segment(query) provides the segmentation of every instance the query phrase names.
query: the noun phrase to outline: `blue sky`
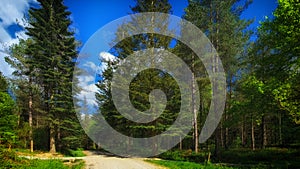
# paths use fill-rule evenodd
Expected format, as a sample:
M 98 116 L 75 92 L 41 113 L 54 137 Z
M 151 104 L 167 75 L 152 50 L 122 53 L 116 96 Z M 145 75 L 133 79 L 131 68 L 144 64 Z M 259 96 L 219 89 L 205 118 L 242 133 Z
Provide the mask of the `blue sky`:
M 69 7 L 69 9 L 72 13 L 72 18 L 74 22 L 74 25 L 78 31 L 75 37 L 82 42 L 86 42 L 89 37 L 101 27 L 111 21 L 123 16 L 131 13 L 130 6 L 134 6 L 135 2 L 134 0 L 109 0 L 111 1 L 92 0 L 88 1 L 84 0 L 65 0 L 65 5 Z M 255 19 L 254 23 L 248 28 L 254 29 L 259 25 L 259 21 L 263 20 L 265 16 L 271 16 L 273 12 L 277 5 L 277 0 L 254 0 L 247 10 L 241 15 L 242 18 L 249 19 Z M 169 0 L 172 6 L 173 15 L 181 17 L 184 13 L 184 9 L 188 4 L 188 0 Z
M 130 6 L 134 6 L 135 2 L 134 0 L 111 0 L 107 1 L 97 0 L 65 0 L 65 5 L 69 7 L 69 9 L 72 13 L 71 18 L 73 21 L 73 27 L 76 31 L 75 38 L 84 44 L 89 38 L 95 32 L 104 25 L 118 18 L 126 15 L 130 13 Z M 37 4 L 36 0 L 1 0 L 0 9 L 0 71 L 4 73 L 5 76 L 10 76 L 13 70 L 5 63 L 4 58 L 7 54 L 7 50 L 10 45 L 18 42 L 18 38 L 27 38 L 25 30 L 21 28 L 27 24 L 22 21 L 25 14 L 27 14 L 29 7 Z M 277 0 L 254 0 L 253 4 L 251 4 L 247 10 L 242 14 L 241 18 L 254 19 L 256 20 L 250 27 L 250 29 L 255 29 L 264 18 L 264 16 L 271 16 L 277 5 Z M 173 15 L 182 16 L 184 12 L 184 9 L 188 4 L 187 0 L 170 0 L 172 7 Z

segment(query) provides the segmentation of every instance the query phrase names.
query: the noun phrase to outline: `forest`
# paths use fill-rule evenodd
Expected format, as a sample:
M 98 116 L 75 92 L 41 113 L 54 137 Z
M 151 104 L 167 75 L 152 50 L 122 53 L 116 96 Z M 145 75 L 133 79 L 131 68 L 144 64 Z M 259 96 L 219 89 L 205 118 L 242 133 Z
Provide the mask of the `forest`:
M 98 62 L 106 65 L 105 69 L 97 75 L 96 112 L 89 113 L 88 99 L 77 100 L 72 96 L 79 95 L 85 89 L 76 84 L 80 81 L 75 74 L 85 74 L 75 69 L 82 44 L 74 36 L 75 32 L 71 29 L 72 21 L 70 17 L 71 13 L 61 0 L 38 0 L 39 6 L 30 8 L 26 19 L 27 24 L 26 29 L 27 39 L 20 39 L 19 43 L 10 46 L 5 60 L 14 70 L 12 77 L 5 77 L 0 71 L 0 168 L 24 168 L 32 166 L 46 165 L 46 168 L 66 168 L 57 161 L 47 164 L 32 163 L 20 157 L 20 152 L 31 154 L 45 152 L 67 156 L 80 156 L 84 150 L 107 152 L 104 146 L 89 135 L 98 136 L 97 131 L 106 130 L 96 125 L 100 113 L 112 128 L 128 137 L 141 138 L 158 135 L 169 129 L 181 110 L 181 106 L 182 97 L 191 97 L 192 101 L 190 131 L 174 148 L 154 156 L 163 160 L 148 160 L 152 163 L 172 168 L 300 168 L 300 21 L 300 2 L 296 0 L 279 0 L 272 17 L 266 18 L 256 30 L 247 29 L 253 20 L 241 19 L 241 15 L 251 4 L 253 0 L 189 0 L 182 18 L 197 26 L 208 38 L 218 54 L 223 66 L 226 79 L 226 98 L 224 110 L 220 122 L 212 135 L 203 143 L 199 143 L 199 136 L 210 111 L 212 92 L 216 86 L 212 85 L 205 66 L 189 46 L 168 36 L 152 33 L 145 33 L 127 37 L 112 47 L 110 52 L 118 59 L 103 59 Z M 159 118 L 147 123 L 137 123 L 121 115 L 112 98 L 113 76 L 122 60 L 140 50 L 153 48 L 166 50 L 176 55 L 189 67 L 192 73 L 192 91 L 192 96 L 183 96 L 175 79 L 166 70 L 150 69 L 142 71 L 130 82 L 129 91 L 130 103 L 139 111 L 151 110 L 151 103 L 149 96 L 153 90 L 159 89 L 166 95 L 166 105 Z M 172 4 L 167 0 L 135 0 L 135 6 L 127 8 L 134 14 L 149 12 L 159 12 L 172 15 Z M 129 140 L 126 144 L 127 151 L 145 151 L 158 152 L 156 144 L 150 144 L 150 148 L 145 148 L 135 145 Z M 132 25 L 128 23 L 120 26 L 115 36 L 117 40 L 126 33 L 130 35 Z M 125 144 L 108 135 L 98 137 L 114 143 L 115 148 Z M 151 29 L 168 30 L 168 20 L 163 20 L 159 26 Z M 194 99 L 199 97 L 199 105 L 194 105 Z M 180 71 L 181 67 L 174 61 L 173 65 Z M 80 163 L 72 168 L 80 168 L 84 165 Z M 132 67 L 139 63 L 133 60 Z M 188 36 L 195 36 L 191 31 Z M 256 36 L 255 40 L 250 38 Z

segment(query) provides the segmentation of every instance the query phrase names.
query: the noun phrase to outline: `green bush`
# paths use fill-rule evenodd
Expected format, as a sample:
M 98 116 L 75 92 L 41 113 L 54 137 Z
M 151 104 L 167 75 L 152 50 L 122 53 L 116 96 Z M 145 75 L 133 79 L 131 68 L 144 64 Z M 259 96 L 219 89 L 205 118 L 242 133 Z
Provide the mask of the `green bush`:
M 66 153 L 67 156 L 76 157 L 83 157 L 86 155 L 83 153 L 83 149 L 81 148 L 77 148 L 76 150 L 68 149 Z
M 16 167 L 22 163 L 20 162 L 22 162 L 20 158 L 18 158 L 18 157 L 14 151 L 9 151 L 5 149 L 0 149 L 0 167 L 1 169 L 10 168 L 18 168 Z
M 207 159 L 207 153 L 203 152 L 197 153 L 190 151 L 192 150 L 188 150 L 182 151 L 177 150 L 173 151 L 168 151 L 160 155 L 159 157 L 166 160 L 182 161 L 186 161 L 193 162 L 202 163 L 206 161 Z
M 159 156 L 159 157 L 166 160 L 182 161 L 185 161 L 186 160 L 183 155 L 183 151 L 168 151 L 163 153 Z
M 261 150 L 257 150 L 253 151 L 248 149 L 242 149 L 230 150 L 222 151 L 221 154 L 220 159 L 219 157 L 218 162 L 227 163 L 237 164 L 250 165 L 254 165 L 267 166 L 273 168 L 300 168 L 300 160 L 299 151 L 279 148 L 268 148 L 270 149 Z

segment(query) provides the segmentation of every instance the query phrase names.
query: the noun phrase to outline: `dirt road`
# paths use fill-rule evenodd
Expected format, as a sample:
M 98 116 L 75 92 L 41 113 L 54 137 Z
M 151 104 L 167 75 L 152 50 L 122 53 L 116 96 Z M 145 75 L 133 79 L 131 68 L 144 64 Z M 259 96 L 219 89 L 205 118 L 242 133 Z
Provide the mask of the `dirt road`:
M 146 162 L 141 159 L 137 158 L 124 158 L 116 157 L 105 155 L 97 154 L 94 152 L 92 152 L 86 151 L 87 156 L 83 159 L 85 161 L 86 165 L 86 169 L 162 169 L 162 168 Z

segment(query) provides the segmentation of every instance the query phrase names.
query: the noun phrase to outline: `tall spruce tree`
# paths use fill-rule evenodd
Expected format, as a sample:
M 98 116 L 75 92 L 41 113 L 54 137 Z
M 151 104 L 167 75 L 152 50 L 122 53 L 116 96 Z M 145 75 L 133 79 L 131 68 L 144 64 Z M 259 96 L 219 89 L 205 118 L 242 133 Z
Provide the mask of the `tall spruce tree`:
M 80 131 L 79 126 L 73 106 L 72 93 L 72 79 L 75 60 L 77 56 L 75 40 L 73 36 L 74 33 L 69 30 L 71 24 L 70 13 L 67 8 L 63 3 L 63 0 L 38 0 L 40 7 L 36 8 L 30 8 L 29 12 L 30 16 L 29 26 L 26 29 L 30 39 L 34 42 L 29 44 L 25 53 L 33 58 L 30 61 L 31 71 L 31 75 L 37 78 L 39 84 L 42 89 L 42 96 L 44 103 L 44 110 L 47 114 L 47 117 L 49 129 L 49 147 L 51 153 L 55 153 L 57 148 L 61 149 L 62 147 L 66 148 L 76 141 L 76 132 Z

